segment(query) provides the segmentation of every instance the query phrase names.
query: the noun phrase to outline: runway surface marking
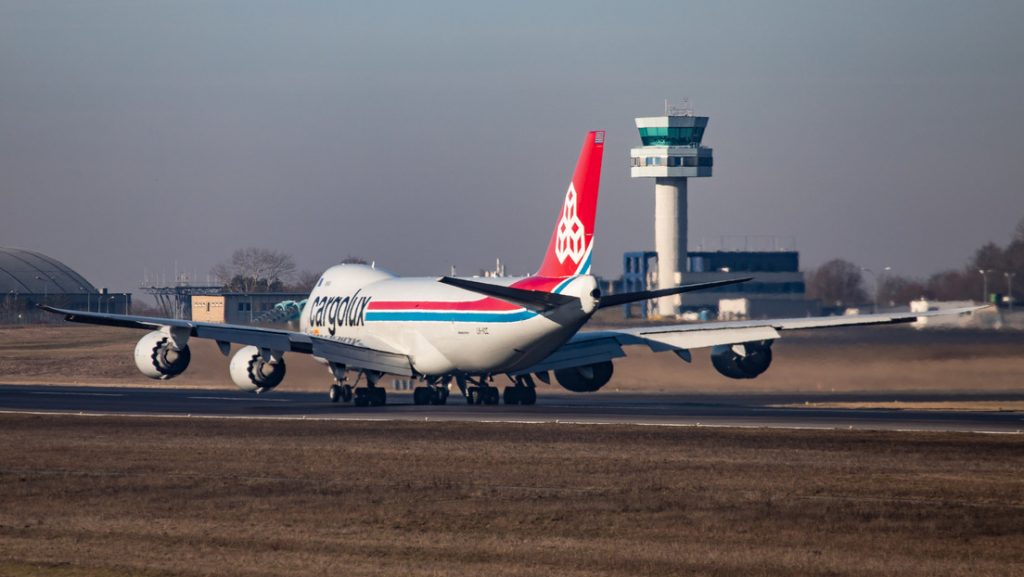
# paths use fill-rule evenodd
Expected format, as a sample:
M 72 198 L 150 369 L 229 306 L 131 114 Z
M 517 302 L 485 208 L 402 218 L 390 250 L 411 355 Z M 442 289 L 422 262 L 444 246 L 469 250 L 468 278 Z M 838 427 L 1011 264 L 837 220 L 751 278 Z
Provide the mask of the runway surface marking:
M 203 396 L 202 396 L 191 396 L 187 399 L 202 400 L 219 400 L 240 402 L 243 401 L 254 402 L 252 401 L 261 402 L 275 402 L 286 403 L 293 402 L 289 399 L 280 399 L 262 398 L 254 399 L 250 398 L 234 397 Z
M 113 397 L 122 397 L 126 395 L 122 394 L 89 392 L 74 392 L 52 391 L 33 391 L 28 394 L 41 395 L 52 395 L 75 396 Z

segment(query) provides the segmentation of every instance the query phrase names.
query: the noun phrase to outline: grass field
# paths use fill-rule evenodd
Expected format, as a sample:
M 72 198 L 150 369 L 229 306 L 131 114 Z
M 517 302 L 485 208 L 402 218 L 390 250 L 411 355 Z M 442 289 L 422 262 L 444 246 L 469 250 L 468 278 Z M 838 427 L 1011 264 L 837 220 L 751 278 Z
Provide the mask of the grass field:
M 496 424 L 108 418 L 0 415 L 0 576 L 423 575 L 579 575 L 775 575 L 850 576 L 1024 575 L 1024 437 L 994 435 Z M 1024 333 L 1017 331 L 920 331 L 899 327 L 799 333 L 778 341 L 773 368 L 756 380 L 733 381 L 716 374 L 703 350 L 689 366 L 672 356 L 631 349 L 605 391 L 750 392 L 758 393 L 919 391 L 1020 393 L 1024 384 Z M 231 388 L 226 361 L 209 342 L 193 341 L 193 367 L 170 382 L 147 381 L 135 369 L 131 353 L 141 331 L 79 326 L 0 328 L 0 383 L 108 384 Z M 289 355 L 287 389 L 323 391 L 329 382 L 326 370 L 302 355 Z
M 82 576 L 145 575 L 623 575 L 787 575 L 854 576 L 1019 575 L 1024 573 L 1024 441 L 1018 436 L 588 426 L 51 417 L 1 415 L 0 434 L 0 575 Z

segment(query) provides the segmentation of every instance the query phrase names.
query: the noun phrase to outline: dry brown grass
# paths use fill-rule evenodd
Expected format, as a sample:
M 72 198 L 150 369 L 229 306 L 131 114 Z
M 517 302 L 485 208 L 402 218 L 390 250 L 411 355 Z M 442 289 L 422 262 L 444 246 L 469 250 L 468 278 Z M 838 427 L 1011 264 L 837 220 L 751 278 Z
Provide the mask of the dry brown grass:
M 160 575 L 739 575 L 854 575 L 858 576 L 1017 575 L 1024 573 L 1024 446 L 1019 436 L 542 425 L 377 423 L 4 416 L 0 425 L 0 574 L 57 576 Z
M 670 353 L 654 354 L 642 347 L 629 347 L 629 356 L 616 361 L 615 375 L 605 391 L 711 392 L 906 391 L 1021 391 L 1024 383 L 1024 331 L 961 330 L 955 331 L 927 330 L 919 331 L 906 327 L 878 327 L 789 333 L 775 344 L 774 365 L 758 379 L 738 381 L 724 378 L 711 367 L 707 349 L 694 351 L 695 362 L 689 366 Z M 134 344 L 144 333 L 135 330 L 71 325 L 20 328 L 0 327 L 0 382 L 29 383 L 136 384 L 162 386 L 232 388 L 225 359 L 211 341 L 193 340 L 193 364 L 185 374 L 170 381 L 151 381 L 139 375 L 132 360 Z M 331 381 L 326 369 L 305 355 L 288 355 L 288 376 L 283 386 L 292 390 L 324 391 Z

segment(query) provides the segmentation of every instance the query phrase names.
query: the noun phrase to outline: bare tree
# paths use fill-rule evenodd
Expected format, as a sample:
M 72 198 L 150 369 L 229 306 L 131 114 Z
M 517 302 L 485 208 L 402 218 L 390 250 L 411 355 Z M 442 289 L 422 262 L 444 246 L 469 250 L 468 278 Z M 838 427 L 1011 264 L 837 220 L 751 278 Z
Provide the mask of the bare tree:
M 215 266 L 211 272 L 226 289 L 241 292 L 264 292 L 281 290 L 284 284 L 295 272 L 296 266 L 291 256 L 282 252 L 260 248 L 247 248 L 235 250 L 230 259 Z
M 288 287 L 291 292 L 311 292 L 319 280 L 321 274 L 307 270 L 299 272 L 296 276 L 296 280 Z
M 927 282 L 927 295 L 931 298 L 942 301 L 968 299 L 974 298 L 976 291 L 981 291 L 982 285 L 982 279 L 977 270 L 972 267 L 965 270 L 949 270 L 936 273 L 930 276 Z
M 837 306 L 847 306 L 861 304 L 868 300 L 864 285 L 863 278 L 859 267 L 848 261 L 841 259 L 834 259 L 825 263 L 807 275 L 807 291 L 809 296 L 820 299 L 825 303 Z
M 892 306 L 899 305 L 905 305 L 911 301 L 927 297 L 928 293 L 927 288 L 924 283 L 918 280 L 896 275 L 885 275 L 879 283 L 879 290 L 878 301 Z

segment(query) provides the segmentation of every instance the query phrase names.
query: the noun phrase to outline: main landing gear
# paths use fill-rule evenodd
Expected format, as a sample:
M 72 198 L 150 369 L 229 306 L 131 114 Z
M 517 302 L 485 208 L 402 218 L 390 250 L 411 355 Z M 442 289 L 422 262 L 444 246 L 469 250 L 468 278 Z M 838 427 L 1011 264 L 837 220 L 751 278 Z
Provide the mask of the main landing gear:
M 503 400 L 506 405 L 534 405 L 537 399 L 535 386 L 532 377 L 528 375 L 513 377 L 513 386 L 505 387 L 503 392 L 489 382 L 489 377 L 482 377 L 475 380 L 467 376 L 457 376 L 456 381 L 468 404 L 473 405 L 497 405 Z
M 353 398 L 353 389 L 350 385 L 332 384 L 329 390 L 329 398 L 332 403 L 343 402 L 350 402 Z
M 475 380 L 468 376 L 458 374 L 455 378 L 457 384 L 468 404 L 473 405 L 473 404 L 496 405 L 500 402 L 500 395 L 498 389 L 489 384 L 489 376 L 480 377 Z
M 361 371 L 356 380 L 356 384 L 365 374 L 367 381 L 367 387 L 356 387 L 346 384 L 346 370 L 344 366 L 331 364 L 329 368 L 337 381 L 329 387 L 329 398 L 332 403 L 353 401 L 356 407 L 381 406 L 386 404 L 386 391 L 376 385 L 383 374 L 369 371 Z
M 366 387 L 360 387 L 355 389 L 354 405 L 357 407 L 382 406 L 386 404 L 386 391 L 382 388 L 372 385 Z
M 506 405 L 513 405 L 517 404 L 524 405 L 534 405 L 537 399 L 535 386 L 532 377 L 527 375 L 515 377 L 513 386 L 505 387 L 503 394 L 503 400 Z
M 427 386 L 421 386 L 414 389 L 413 399 L 415 405 L 445 405 L 449 396 L 448 380 L 444 380 L 440 383 L 434 378 L 427 378 Z

